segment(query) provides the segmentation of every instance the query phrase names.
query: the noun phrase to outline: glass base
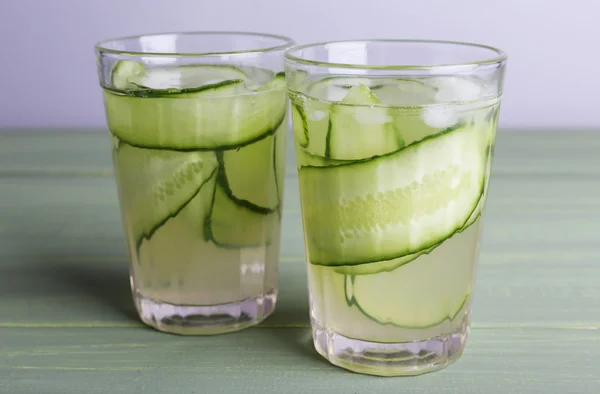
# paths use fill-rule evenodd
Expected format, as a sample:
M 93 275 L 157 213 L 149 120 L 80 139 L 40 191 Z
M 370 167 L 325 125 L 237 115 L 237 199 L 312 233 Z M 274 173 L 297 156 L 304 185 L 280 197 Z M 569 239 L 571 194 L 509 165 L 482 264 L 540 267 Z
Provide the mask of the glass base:
M 458 359 L 463 352 L 468 334 L 469 326 L 466 322 L 455 332 L 428 339 L 429 340 L 401 343 L 381 343 L 365 341 L 349 338 L 322 327 L 313 318 L 312 327 L 314 345 L 318 353 L 335 365 L 359 373 L 382 376 L 405 376 L 418 375 L 442 369 Z
M 260 323 L 274 311 L 278 292 L 274 289 L 264 294 L 238 302 L 209 306 L 175 305 L 153 300 L 145 297 L 138 292 L 134 293 L 134 300 L 141 320 L 146 324 L 162 332 L 184 335 L 211 335 L 237 331 Z

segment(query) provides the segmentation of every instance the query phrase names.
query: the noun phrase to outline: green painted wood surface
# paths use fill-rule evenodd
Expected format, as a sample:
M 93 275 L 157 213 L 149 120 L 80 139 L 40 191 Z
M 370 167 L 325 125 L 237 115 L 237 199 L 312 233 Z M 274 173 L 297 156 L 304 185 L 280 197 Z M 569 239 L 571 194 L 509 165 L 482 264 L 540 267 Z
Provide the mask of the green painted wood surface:
M 484 241 L 477 279 L 472 330 L 466 352 L 457 363 L 442 371 L 413 378 L 378 378 L 353 374 L 332 366 L 317 357 L 310 342 L 306 285 L 297 187 L 291 148 L 288 157 L 282 255 L 280 266 L 280 297 L 276 313 L 260 326 L 239 333 L 210 337 L 180 337 L 156 332 L 138 323 L 130 297 L 126 254 L 112 174 L 107 133 L 37 132 L 0 133 L 0 394 L 41 393 L 379 393 L 600 393 L 600 131 L 500 131 L 485 222 Z

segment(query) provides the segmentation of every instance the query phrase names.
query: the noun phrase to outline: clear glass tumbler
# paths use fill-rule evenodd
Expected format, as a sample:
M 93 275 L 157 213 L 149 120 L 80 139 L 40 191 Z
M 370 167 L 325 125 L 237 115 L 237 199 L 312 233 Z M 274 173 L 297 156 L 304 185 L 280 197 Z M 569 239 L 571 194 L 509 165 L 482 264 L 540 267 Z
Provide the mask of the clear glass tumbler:
M 139 315 L 145 323 L 161 331 L 182 334 L 214 334 L 237 330 L 256 324 L 274 311 L 277 294 L 277 277 L 284 178 L 287 99 L 283 69 L 283 51 L 294 43 L 289 38 L 264 34 L 225 32 L 200 32 L 146 35 L 106 40 L 96 45 L 97 64 L 108 126 L 112 137 L 112 154 L 123 224 L 129 250 L 132 293 Z
M 372 40 L 332 42 L 297 46 L 285 52 L 287 85 L 291 102 L 308 273 L 311 319 L 314 344 L 318 352 L 333 364 L 358 372 L 379 375 L 415 375 L 443 368 L 462 354 L 467 336 L 475 270 L 478 258 L 483 212 L 487 193 L 506 62 L 505 53 L 487 46 L 452 42 L 407 40 Z

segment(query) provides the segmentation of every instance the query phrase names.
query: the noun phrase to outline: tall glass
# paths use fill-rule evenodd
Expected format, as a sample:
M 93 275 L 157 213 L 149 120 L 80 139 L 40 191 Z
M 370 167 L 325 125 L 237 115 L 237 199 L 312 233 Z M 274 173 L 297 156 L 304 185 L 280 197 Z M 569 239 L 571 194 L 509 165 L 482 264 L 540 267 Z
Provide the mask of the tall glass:
M 415 375 L 443 368 L 461 355 L 467 338 L 475 268 L 478 258 L 483 212 L 487 194 L 506 60 L 506 56 L 499 50 L 481 45 L 449 42 L 399 40 L 371 40 L 322 43 L 295 47 L 285 52 L 287 85 L 291 102 L 308 273 L 311 319 L 314 344 L 318 352 L 333 364 L 358 372 L 379 375 Z
M 283 51 L 294 43 L 289 38 L 264 34 L 221 32 L 201 32 L 147 35 L 106 40 L 95 46 L 107 122 L 112 136 L 112 153 L 123 224 L 129 250 L 131 289 L 141 321 L 161 331 L 182 334 L 214 334 L 238 330 L 256 324 L 274 311 L 277 294 L 277 277 L 284 178 L 287 99 L 283 71 Z

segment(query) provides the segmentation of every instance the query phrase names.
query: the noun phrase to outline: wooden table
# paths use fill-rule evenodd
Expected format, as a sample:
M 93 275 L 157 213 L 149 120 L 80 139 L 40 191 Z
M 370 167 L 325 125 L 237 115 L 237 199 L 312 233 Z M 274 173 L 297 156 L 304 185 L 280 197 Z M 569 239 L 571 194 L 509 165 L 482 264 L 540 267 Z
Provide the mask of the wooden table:
M 315 354 L 310 339 L 297 184 L 293 165 L 288 164 L 278 311 L 263 324 L 239 333 L 210 337 L 183 337 L 159 333 L 142 325 L 136 318 L 129 291 L 126 253 L 109 159 L 109 144 L 106 133 L 39 132 L 0 133 L 0 393 L 115 393 L 440 393 L 600 393 L 600 131 L 501 131 L 498 140 L 475 296 L 473 330 L 465 353 L 458 362 L 442 371 L 413 378 L 380 378 L 349 373 L 326 363 Z

